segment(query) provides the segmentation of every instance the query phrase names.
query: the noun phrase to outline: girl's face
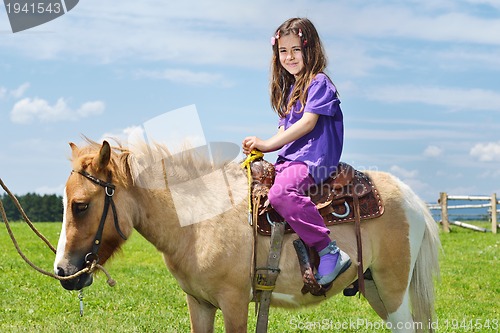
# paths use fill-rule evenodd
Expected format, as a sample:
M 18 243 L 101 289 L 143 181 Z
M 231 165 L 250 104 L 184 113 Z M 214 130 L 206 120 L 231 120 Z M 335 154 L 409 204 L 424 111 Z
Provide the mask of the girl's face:
M 283 67 L 291 74 L 295 76 L 296 79 L 301 75 L 305 66 L 304 65 L 302 54 L 301 40 L 300 37 L 294 34 L 288 34 L 290 35 L 281 36 L 278 40 L 278 50 L 280 62 Z

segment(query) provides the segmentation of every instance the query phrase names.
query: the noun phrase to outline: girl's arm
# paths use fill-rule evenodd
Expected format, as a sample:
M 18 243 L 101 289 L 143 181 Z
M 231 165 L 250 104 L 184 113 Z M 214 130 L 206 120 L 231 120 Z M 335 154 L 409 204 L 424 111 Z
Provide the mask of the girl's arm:
M 289 143 L 298 139 L 311 131 L 316 125 L 319 115 L 308 112 L 304 112 L 303 117 L 285 131 L 283 127 L 280 127 L 277 134 L 267 140 L 263 140 L 254 136 L 246 137 L 243 141 L 242 146 L 244 154 L 249 154 L 253 149 L 257 149 L 263 152 L 269 152 L 274 151 Z

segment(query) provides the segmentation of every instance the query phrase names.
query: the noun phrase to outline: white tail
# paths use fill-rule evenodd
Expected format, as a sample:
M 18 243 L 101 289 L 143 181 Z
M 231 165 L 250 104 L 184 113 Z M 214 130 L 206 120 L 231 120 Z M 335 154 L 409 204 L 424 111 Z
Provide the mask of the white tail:
M 421 208 L 424 215 L 426 226 L 422 242 L 414 268 L 409 290 L 414 323 L 421 323 L 422 330 L 417 331 L 433 332 L 432 325 L 434 314 L 434 280 L 439 278 L 439 271 L 438 252 L 440 248 L 439 230 L 437 225 L 428 209 L 423 202 L 420 202 Z

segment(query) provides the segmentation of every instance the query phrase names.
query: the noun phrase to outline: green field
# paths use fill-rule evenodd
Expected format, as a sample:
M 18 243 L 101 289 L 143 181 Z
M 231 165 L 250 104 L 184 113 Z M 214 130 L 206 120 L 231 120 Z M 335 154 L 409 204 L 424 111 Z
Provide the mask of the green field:
M 38 273 L 26 264 L 17 253 L 9 238 L 6 229 L 0 229 L 0 332 L 189 332 L 189 317 L 183 293 L 164 265 L 160 254 L 136 232 L 132 236 L 123 249 L 106 267 L 118 284 L 113 288 L 108 286 L 102 273 L 95 281 L 93 285 L 85 290 L 85 307 L 84 316 L 80 317 L 77 293 L 64 290 L 57 281 Z M 437 332 L 498 332 L 500 316 L 500 289 L 498 279 L 499 235 L 475 232 L 454 226 L 451 234 L 441 234 L 443 249 L 440 259 L 441 267 L 441 280 L 437 285 Z M 269 332 L 389 332 L 363 298 L 353 297 L 348 298 L 339 295 L 319 306 L 296 311 L 271 308 Z M 52 269 L 54 255 L 31 231 L 25 223 L 14 223 L 12 227 L 22 248 L 31 260 L 48 270 Z M 55 246 L 61 223 L 36 223 L 37 227 Z M 249 312 L 249 332 L 255 331 L 255 319 L 252 303 Z M 216 320 L 216 332 L 224 332 L 222 318 L 219 313 Z M 475 223 L 488 228 L 488 223 Z

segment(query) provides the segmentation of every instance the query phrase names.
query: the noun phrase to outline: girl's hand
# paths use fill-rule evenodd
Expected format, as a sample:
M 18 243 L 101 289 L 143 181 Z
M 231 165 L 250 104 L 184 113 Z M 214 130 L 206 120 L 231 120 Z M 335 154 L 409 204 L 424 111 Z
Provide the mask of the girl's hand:
M 242 143 L 242 149 L 243 151 L 246 155 L 250 154 L 251 151 L 255 149 L 263 151 L 264 145 L 264 141 L 255 136 L 249 136 L 244 139 Z

